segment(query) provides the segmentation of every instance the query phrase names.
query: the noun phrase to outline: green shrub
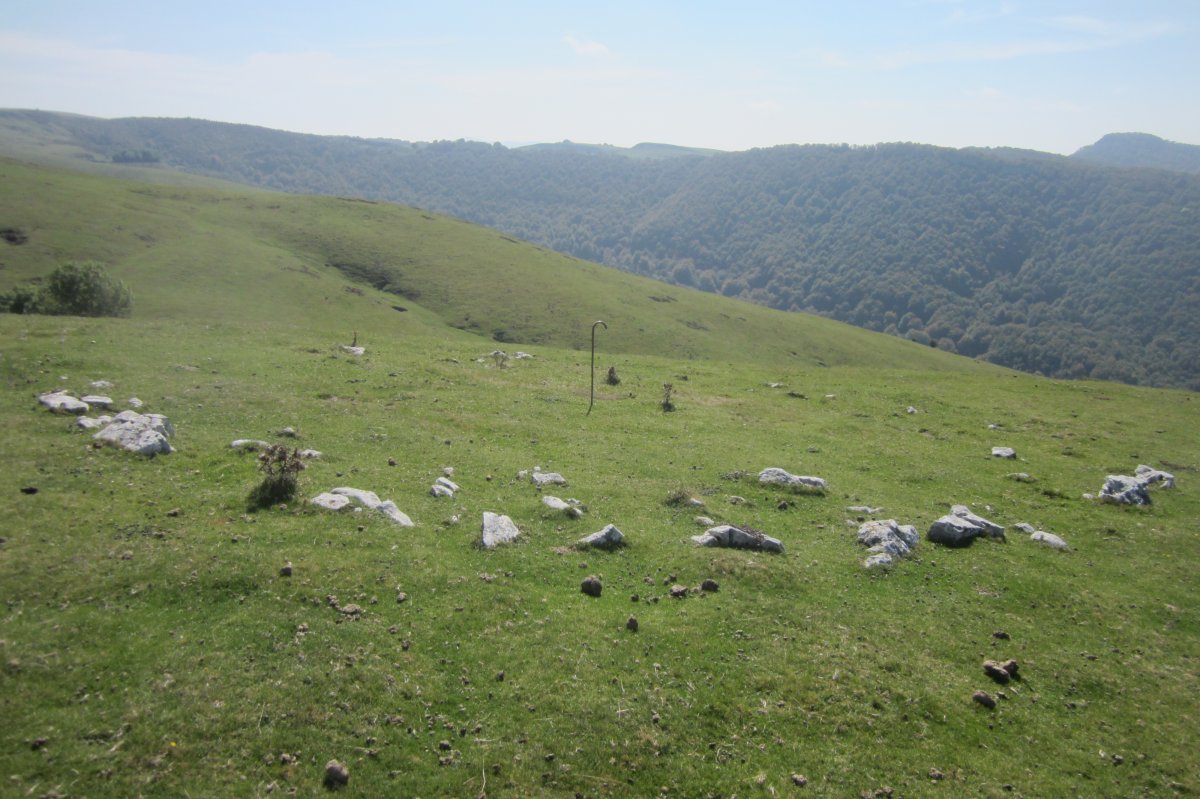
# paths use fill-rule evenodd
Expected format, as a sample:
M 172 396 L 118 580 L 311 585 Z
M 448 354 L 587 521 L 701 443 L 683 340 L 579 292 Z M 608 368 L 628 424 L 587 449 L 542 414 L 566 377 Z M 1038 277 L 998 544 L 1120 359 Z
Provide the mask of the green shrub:
M 44 288 L 39 293 L 36 303 L 35 312 L 56 315 L 128 317 L 131 313 L 132 299 L 129 289 L 120 281 L 109 276 L 101 264 L 94 262 L 67 263 L 51 273 Z
M 33 289 L 26 287 L 17 287 L 7 294 L 0 294 L 0 312 L 19 314 L 36 313 L 38 294 Z

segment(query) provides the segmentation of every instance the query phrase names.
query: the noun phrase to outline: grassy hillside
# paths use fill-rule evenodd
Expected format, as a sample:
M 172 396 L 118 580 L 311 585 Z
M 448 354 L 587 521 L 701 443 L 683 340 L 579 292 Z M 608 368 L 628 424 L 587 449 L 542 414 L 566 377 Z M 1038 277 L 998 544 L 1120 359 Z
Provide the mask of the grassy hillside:
M 154 186 L 0 161 L 0 225 L 26 231 L 26 244 L 4 246 L 0 291 L 43 274 L 67 260 L 99 260 L 135 290 L 134 316 L 149 319 L 204 318 L 279 321 L 349 339 L 355 329 L 367 337 L 389 337 L 453 326 L 497 342 L 579 348 L 590 346 L 591 322 L 602 318 L 610 327 L 600 333 L 604 350 L 684 358 L 747 359 L 784 369 L 803 365 L 852 363 L 883 368 L 902 367 L 978 371 L 984 366 L 923 347 L 808 316 L 781 313 L 655 282 L 537 248 L 478 226 L 390 204 L 254 192 Z
M 881 336 L 670 289 L 526 247 L 454 221 L 363 203 L 136 186 L 4 164 L 3 215 L 30 231 L 26 245 L 4 245 L 3 289 L 65 258 L 100 257 L 135 288 L 135 313 L 128 321 L 0 315 L 0 420 L 4 425 L 0 550 L 0 767 L 6 792 L 19 796 L 317 796 L 330 758 L 349 766 L 345 796 L 855 796 L 887 787 L 897 796 L 1166 796 L 1200 791 L 1193 721 L 1200 636 L 1197 406 L 1191 393 L 1019 376 Z M 926 543 L 888 574 L 866 573 L 854 534 L 862 504 L 923 530 L 956 502 L 1006 525 L 1023 521 L 1065 537 L 1072 550 L 1056 552 L 1019 535 L 954 551 Z M 345 484 L 393 499 L 418 525 L 404 530 L 375 514 L 330 514 L 299 501 L 252 512 L 246 498 L 259 479 L 253 455 L 230 450 L 233 438 L 276 438 L 285 425 L 324 455 L 300 475 L 303 498 Z M 35 404 L 36 393 L 61 386 L 81 392 L 105 378 L 119 404 L 134 394 L 177 426 L 174 454 L 147 459 L 103 448 Z M 1080 496 L 1142 461 L 1175 471 L 1179 486 L 1140 510 L 1099 505 Z M 694 548 L 695 513 L 755 527 L 784 541 L 783 556 Z M 609 318 L 603 360 L 623 376 L 587 411 L 587 353 L 572 349 L 596 316 Z M 580 521 L 550 511 L 517 472 L 537 466 L 565 474 L 570 486 L 550 492 L 588 505 Z M 491 337 L 453 328 L 470 314 L 484 335 L 496 324 L 542 337 L 529 359 L 497 365 Z M 747 474 L 775 465 L 829 480 L 827 496 L 795 496 L 758 486 Z M 524 531 L 518 543 L 490 552 L 475 547 L 482 512 L 508 513 Z M 973 690 L 996 692 L 980 663 L 1013 657 L 1022 673 L 991 712 L 971 701 Z M 414 301 L 346 281 L 332 260 L 358 267 L 386 264 Z M 573 551 L 572 542 L 614 522 L 631 544 L 615 553 Z M 427 489 L 448 465 L 462 489 L 454 499 L 432 498 Z M 732 318 L 702 332 L 678 323 L 678 313 Z M 670 585 L 697 586 L 710 578 L 720 590 L 671 599 Z M 354 328 L 368 352 L 357 359 L 338 350 Z M 694 352 L 660 345 L 681 325 Z M 664 381 L 676 386 L 676 412 L 658 408 Z M 602 578 L 600 598 L 579 593 L 587 574 Z M 1017 449 L 1017 463 L 987 457 L 996 444 Z M 681 492 L 702 499 L 702 510 L 666 503 Z M 358 619 L 335 611 L 328 597 L 363 608 Z
M 685 151 L 668 158 L 660 146 L 628 149 L 570 143 L 518 149 L 468 141 L 421 143 L 310 135 L 191 119 L 102 119 L 29 111 L 0 110 L 0 153 L 62 161 L 66 151 L 84 156 L 89 167 L 167 178 L 172 169 L 284 191 L 382 199 L 447 213 L 580 258 L 774 308 L 814 313 L 1037 374 L 1200 389 L 1200 228 L 1192 217 L 1200 202 L 1200 180 L 1194 175 L 1126 169 L 1032 151 L 940 148 L 914 144 L 868 146 L 785 146 L 703 156 Z M 1153 137 L 1117 137 L 1101 141 L 1110 155 Z M 113 161 L 157 160 L 155 167 Z

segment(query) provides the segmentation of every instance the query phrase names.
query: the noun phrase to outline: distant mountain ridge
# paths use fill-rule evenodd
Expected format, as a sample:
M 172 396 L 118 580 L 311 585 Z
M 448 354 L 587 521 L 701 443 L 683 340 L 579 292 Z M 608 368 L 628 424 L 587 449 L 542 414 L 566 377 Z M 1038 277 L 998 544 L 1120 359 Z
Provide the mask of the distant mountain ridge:
M 1079 158 L 1011 149 L 952 149 L 910 144 L 786 146 L 732 153 L 683 152 L 669 158 L 636 158 L 608 146 L 566 144 L 513 148 L 468 141 L 423 143 L 315 136 L 197 120 L 142 119 L 102 120 L 34 112 L 0 112 L 0 153 L 54 146 L 60 158 L 111 171 L 171 169 L 285 191 L 381 199 L 448 213 L 584 259 L 780 309 L 811 312 L 1026 371 L 1200 389 L 1200 177 L 1166 171 L 1120 169 Z M 159 165 L 111 163 L 118 153 L 144 153 Z
M 1113 133 L 1105 136 L 1095 143 L 1080 149 L 1070 157 L 1078 160 L 1121 167 L 1152 168 L 1195 174 L 1200 174 L 1200 146 L 1169 141 L 1153 135 L 1144 133 Z

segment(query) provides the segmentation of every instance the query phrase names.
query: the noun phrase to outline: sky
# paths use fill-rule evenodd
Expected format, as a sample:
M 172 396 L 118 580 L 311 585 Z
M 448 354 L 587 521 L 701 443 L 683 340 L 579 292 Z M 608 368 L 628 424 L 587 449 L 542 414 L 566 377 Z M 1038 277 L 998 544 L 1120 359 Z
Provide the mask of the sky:
M 514 144 L 568 140 L 621 146 L 657 142 L 729 150 L 797 143 L 919 142 L 945 146 L 1011 146 L 1068 154 L 1110 132 L 1143 132 L 1200 145 L 1200 0 L 942 0 L 742 2 L 459 2 L 452 0 L 233 2 L 6 0 L 0 18 L 0 108 L 33 108 L 106 117 L 193 117 L 304 132 L 419 141 L 467 139 Z

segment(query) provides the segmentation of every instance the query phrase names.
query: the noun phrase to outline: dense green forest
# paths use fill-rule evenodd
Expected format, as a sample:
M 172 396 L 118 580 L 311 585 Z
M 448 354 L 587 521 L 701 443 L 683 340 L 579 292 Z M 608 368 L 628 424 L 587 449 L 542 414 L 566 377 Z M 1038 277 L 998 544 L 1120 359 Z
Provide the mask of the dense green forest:
M 313 136 L 195 120 L 136 119 L 106 120 L 31 112 L 3 112 L 0 127 L 34 126 L 96 161 L 139 152 L 167 167 L 281 190 L 385 199 L 447 213 L 574 255 L 661 279 L 781 309 L 816 313 L 1022 370 L 1063 377 L 1086 377 L 1200 389 L 1200 176 L 1152 169 L 1122 169 L 1072 158 L 1015 150 L 957 150 L 910 144 L 869 146 L 785 146 L 734 153 L 671 152 L 672 157 L 633 157 L 637 150 L 571 146 L 513 148 L 468 141 L 424 143 Z

